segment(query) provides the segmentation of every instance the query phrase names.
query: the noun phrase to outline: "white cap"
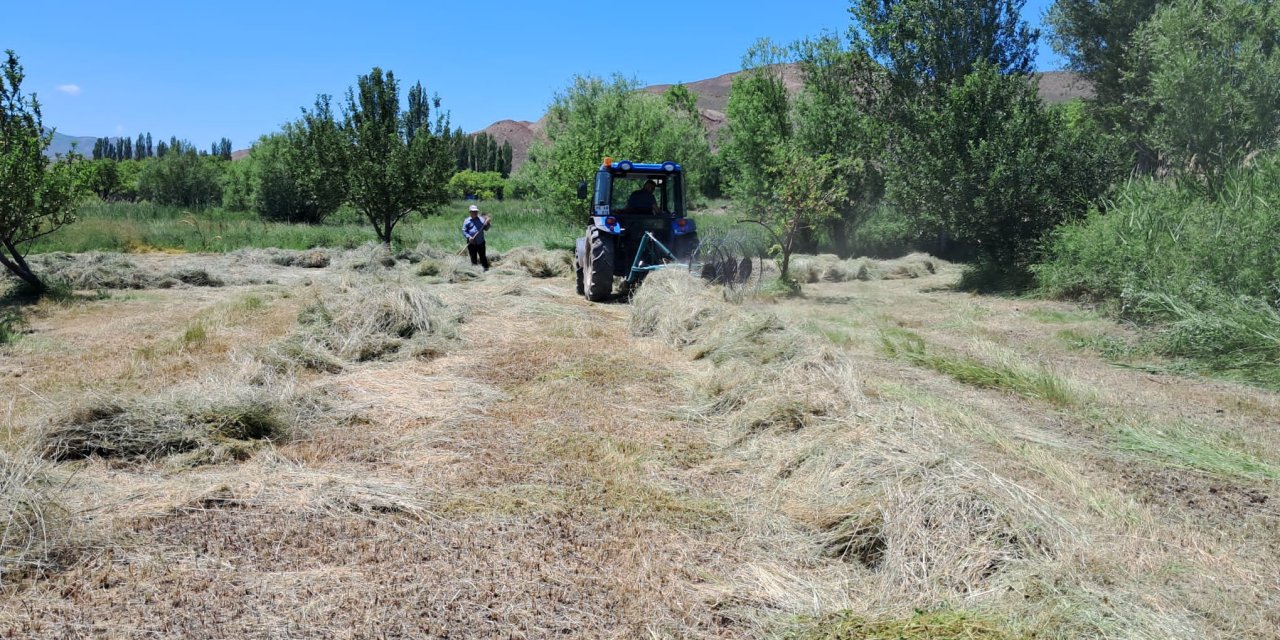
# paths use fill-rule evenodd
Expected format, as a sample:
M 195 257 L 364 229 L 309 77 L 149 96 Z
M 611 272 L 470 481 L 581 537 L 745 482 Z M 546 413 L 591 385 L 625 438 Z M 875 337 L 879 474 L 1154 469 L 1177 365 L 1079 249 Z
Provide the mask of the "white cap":
M 471 205 L 469 208 L 469 212 L 479 212 L 479 208 L 475 205 Z

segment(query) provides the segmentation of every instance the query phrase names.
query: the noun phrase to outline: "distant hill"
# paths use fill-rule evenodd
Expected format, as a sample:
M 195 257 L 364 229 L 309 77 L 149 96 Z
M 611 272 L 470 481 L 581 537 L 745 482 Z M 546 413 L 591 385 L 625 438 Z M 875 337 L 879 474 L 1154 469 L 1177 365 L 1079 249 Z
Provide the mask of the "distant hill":
M 86 157 L 91 157 L 97 137 L 75 136 L 71 136 L 62 134 L 55 131 L 50 146 L 45 150 L 45 155 L 51 158 L 57 155 L 64 155 L 70 152 L 74 145 L 77 152 Z
M 703 122 L 714 145 L 720 129 L 726 124 L 725 112 L 733 78 L 742 72 L 734 72 L 707 79 L 683 83 L 697 99 L 697 104 Z M 532 122 L 528 121 L 501 120 L 481 130 L 497 140 L 510 142 L 513 150 L 513 169 L 517 168 L 528 158 L 528 150 L 533 140 L 542 135 L 543 121 Z M 1048 104 L 1062 103 L 1076 98 L 1092 96 L 1092 91 L 1085 81 L 1075 74 L 1063 70 L 1039 74 L 1039 96 Z M 793 66 L 788 66 L 784 71 L 784 82 L 790 91 L 796 92 L 803 86 L 799 71 Z M 645 87 L 641 90 L 655 94 L 663 94 L 672 84 L 659 84 Z

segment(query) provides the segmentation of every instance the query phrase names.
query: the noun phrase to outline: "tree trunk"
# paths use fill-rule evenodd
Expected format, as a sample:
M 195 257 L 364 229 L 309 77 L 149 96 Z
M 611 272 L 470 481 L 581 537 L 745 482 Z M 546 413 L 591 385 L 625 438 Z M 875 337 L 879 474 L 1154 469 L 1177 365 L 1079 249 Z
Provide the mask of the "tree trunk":
M 32 270 L 22 256 L 10 242 L 3 241 L 4 250 L 0 252 L 0 263 L 13 274 L 25 282 L 35 294 L 40 295 L 46 293 L 48 288 Z

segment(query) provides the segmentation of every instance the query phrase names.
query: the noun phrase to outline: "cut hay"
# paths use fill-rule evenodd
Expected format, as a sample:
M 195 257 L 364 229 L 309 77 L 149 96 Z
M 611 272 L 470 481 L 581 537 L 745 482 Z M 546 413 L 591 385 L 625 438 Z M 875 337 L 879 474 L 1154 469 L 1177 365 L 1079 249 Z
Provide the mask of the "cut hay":
M 431 282 L 444 283 L 460 283 L 473 281 L 482 277 L 484 273 L 483 269 L 479 266 L 471 264 L 468 259 L 456 256 L 448 256 L 443 258 L 426 258 L 418 263 L 417 274 L 421 276 L 432 278 Z
M 324 249 L 316 248 L 303 251 L 273 248 L 264 249 L 243 249 L 235 251 L 231 254 L 234 259 L 238 261 L 262 264 L 274 264 L 280 266 L 306 268 L 323 268 L 329 266 L 331 259 L 330 252 Z
M 398 262 L 388 246 L 379 242 L 370 242 L 340 254 L 336 262 L 338 266 L 344 269 L 365 273 L 380 273 L 395 266 Z
M 286 406 L 262 389 L 246 388 L 224 389 L 222 398 L 206 393 L 181 392 L 150 398 L 102 398 L 74 407 L 51 420 L 40 432 L 43 458 L 55 461 L 77 460 L 93 457 L 139 462 L 186 454 L 188 462 L 194 464 L 247 458 L 261 441 L 278 441 L 287 437 L 290 427 Z
M 141 267 L 134 261 L 120 254 L 92 252 L 75 254 L 57 252 L 32 256 L 29 263 L 47 282 L 63 284 L 73 290 L 130 290 L 179 287 L 183 285 L 201 287 L 219 287 L 226 284 L 224 280 L 203 269 L 195 268 L 178 268 L 165 273 L 158 273 Z
M 495 264 L 509 265 L 513 264 L 521 268 L 531 276 L 537 278 L 546 278 L 566 276 L 572 274 L 572 254 L 567 251 L 553 251 L 528 247 L 518 247 L 503 254 L 500 260 L 494 259 Z
M 49 566 L 52 551 L 66 529 L 65 512 L 57 501 L 57 486 L 50 477 L 48 465 L 25 448 L 3 447 L 0 451 L 0 583 L 13 574 Z
M 934 257 L 921 253 L 916 253 L 892 260 L 875 260 L 867 258 L 842 259 L 832 254 L 807 255 L 801 254 L 793 255 L 790 264 L 790 274 L 793 279 L 803 284 L 830 282 L 871 281 L 885 279 L 919 278 L 936 273 L 943 263 Z
M 422 287 L 377 284 L 363 287 L 351 286 L 318 294 L 317 299 L 300 312 L 298 330 L 272 349 L 278 361 L 289 362 L 307 368 L 330 372 L 341 370 L 345 363 L 390 359 L 394 357 L 433 355 L 442 351 L 456 336 L 456 328 L 462 317 L 461 311 L 449 307 Z
M 417 264 L 426 260 L 433 259 L 438 260 L 453 256 L 458 256 L 456 250 L 451 250 L 433 245 L 426 242 L 421 242 L 412 249 L 403 249 L 395 255 L 398 260 L 404 260 L 412 264 Z

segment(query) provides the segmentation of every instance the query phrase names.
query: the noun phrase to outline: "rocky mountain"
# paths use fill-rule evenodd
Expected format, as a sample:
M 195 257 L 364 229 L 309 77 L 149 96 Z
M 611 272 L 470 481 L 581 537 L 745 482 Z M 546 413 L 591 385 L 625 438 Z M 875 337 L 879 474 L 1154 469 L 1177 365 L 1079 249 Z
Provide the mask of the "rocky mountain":
M 697 99 L 697 104 L 703 122 L 714 144 L 719 130 L 726 124 L 725 111 L 733 78 L 742 72 L 734 72 L 711 78 L 683 84 Z M 513 150 L 513 168 L 517 168 L 528 158 L 528 149 L 534 139 L 542 134 L 542 119 L 536 122 L 508 120 L 501 120 L 481 130 L 501 142 L 509 141 Z M 1080 97 L 1088 97 L 1093 94 L 1086 82 L 1073 73 L 1061 71 L 1039 74 L 1039 95 L 1046 103 L 1056 104 Z M 791 92 L 797 91 L 803 86 L 800 72 L 793 65 L 784 69 L 784 83 Z M 667 84 L 646 86 L 641 90 L 660 95 L 673 85 Z

